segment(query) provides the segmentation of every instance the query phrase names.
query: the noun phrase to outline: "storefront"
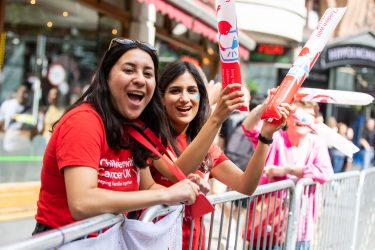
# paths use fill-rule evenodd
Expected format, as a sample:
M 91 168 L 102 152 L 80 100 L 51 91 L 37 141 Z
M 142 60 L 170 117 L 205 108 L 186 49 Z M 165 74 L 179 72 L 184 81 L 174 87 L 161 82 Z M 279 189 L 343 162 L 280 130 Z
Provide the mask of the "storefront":
M 362 92 L 375 96 L 375 34 L 372 32 L 365 32 L 350 36 L 337 39 L 328 45 L 322 55 L 322 65 L 328 70 L 330 75 L 329 84 L 329 88 L 332 89 Z M 363 115 L 364 118 L 375 117 L 375 106 L 372 104 L 364 107 L 360 107 L 340 105 L 327 105 L 327 116 L 335 116 L 338 121 L 342 121 L 349 125 L 353 125 L 359 115 Z
M 237 7 L 238 21 L 239 26 L 245 33 L 253 38 L 257 43 L 255 50 L 251 52 L 250 61 L 247 71 L 247 79 L 249 79 L 249 85 L 253 92 L 262 96 L 267 95 L 268 89 L 276 87 L 281 81 L 279 80 L 285 76 L 284 71 L 287 71 L 291 66 L 298 50 L 304 40 L 304 29 L 306 25 L 307 12 L 306 11 L 306 0 L 287 1 L 283 0 L 281 1 L 238 1 Z
M 5 13 L 3 30 L 1 42 L 3 46 L 2 69 L 2 79 L 0 100 L 8 98 L 16 87 L 31 76 L 36 76 L 41 79 L 44 99 L 49 88 L 56 85 L 62 94 L 62 104 L 67 105 L 80 94 L 83 87 L 89 83 L 98 59 L 104 52 L 108 43 L 113 36 L 126 33 L 124 29 L 124 18 L 120 20 L 97 11 L 77 1 L 63 0 L 59 1 L 37 0 L 5 1 Z M 57 65 L 61 65 L 64 71 L 65 78 L 58 82 L 50 81 L 51 71 Z M 127 13 L 124 9 L 123 13 Z
M 290 67 L 292 62 L 294 49 L 292 47 L 280 44 L 258 43 L 254 51 L 251 53 L 250 60 L 251 63 L 248 66 L 248 78 L 251 79 L 248 84 L 252 93 L 262 96 L 266 96 L 269 89 L 273 88 L 282 82 L 281 81 Z
M 192 62 L 200 65 L 209 79 L 214 79 L 219 73 L 219 61 L 217 40 L 215 1 L 189 0 L 137 0 L 138 2 L 155 7 L 157 14 L 155 22 L 156 31 L 155 34 L 155 44 L 159 51 L 161 66 L 171 61 L 178 59 L 188 60 Z M 240 42 L 239 51 L 244 66 L 249 61 L 250 51 L 255 48 L 255 42 L 247 35 L 239 30 L 239 38 Z M 246 72 L 246 66 L 242 69 Z
M 0 0 L 5 14 L 0 18 L 0 29 L 2 35 L 0 41 L 0 62 L 1 76 L 0 102 L 9 97 L 16 87 L 30 76 L 36 76 L 41 79 L 43 92 L 41 105 L 46 104 L 46 93 L 52 86 L 56 85 L 63 95 L 62 104 L 67 105 L 79 96 L 83 88 L 90 83 L 91 77 L 100 57 L 104 53 L 109 42 L 114 36 L 124 36 L 151 42 L 159 51 L 161 67 L 171 61 L 182 58 L 201 65 L 207 76 L 212 79 L 219 73 L 219 61 L 216 40 L 216 23 L 213 2 L 193 1 L 137 0 L 124 0 L 120 1 L 110 0 L 103 1 L 89 0 L 62 0 L 58 1 L 40 0 Z M 256 45 L 249 37 L 240 34 L 240 50 L 241 58 L 246 62 L 249 58 L 249 51 Z M 51 82 L 49 75 L 51 66 L 62 66 L 65 72 L 61 73 L 66 77 L 60 82 Z M 203 16 L 200 20 L 199 15 Z

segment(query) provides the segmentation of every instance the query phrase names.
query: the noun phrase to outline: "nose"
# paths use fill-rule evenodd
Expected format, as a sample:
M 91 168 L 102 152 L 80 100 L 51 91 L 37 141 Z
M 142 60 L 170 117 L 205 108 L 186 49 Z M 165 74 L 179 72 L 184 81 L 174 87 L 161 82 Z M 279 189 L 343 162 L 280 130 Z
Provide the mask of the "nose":
M 133 80 L 134 84 L 140 87 L 144 86 L 146 83 L 146 79 L 144 75 L 143 76 L 143 72 L 138 72 L 135 74 L 134 81 Z
M 179 100 L 182 102 L 188 102 L 190 98 L 189 99 L 189 94 L 185 91 L 183 91 L 180 96 Z

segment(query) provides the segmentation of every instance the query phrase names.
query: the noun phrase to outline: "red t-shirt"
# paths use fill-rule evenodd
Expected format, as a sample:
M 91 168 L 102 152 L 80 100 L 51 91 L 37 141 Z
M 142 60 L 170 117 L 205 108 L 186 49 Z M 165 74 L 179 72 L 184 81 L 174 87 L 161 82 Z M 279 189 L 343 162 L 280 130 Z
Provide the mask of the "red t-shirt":
M 224 161 L 228 159 L 219 146 L 215 144 L 212 144 L 209 149 L 207 158 L 200 167 L 195 173 L 207 181 L 210 175 L 210 170 L 218 165 Z M 183 245 L 182 249 L 188 249 L 189 245 L 190 236 L 191 220 L 184 218 L 183 225 Z M 155 182 L 167 187 L 173 185 L 174 183 L 164 176 L 158 171 L 154 168 L 150 168 Z M 199 243 L 199 237 L 201 229 L 200 227 L 202 218 L 195 220 L 192 247 L 192 249 L 198 249 Z M 182 151 L 188 146 L 186 134 L 180 134 L 177 138 L 177 145 Z M 205 241 L 205 230 L 203 230 L 202 241 L 202 249 L 204 249 Z
M 67 201 L 67 197 L 63 172 L 64 167 L 71 166 L 85 166 L 93 168 L 98 171 L 98 187 L 105 189 L 120 191 L 134 191 L 139 190 L 140 173 L 138 168 L 134 165 L 132 152 L 128 150 L 121 150 L 115 151 L 109 148 L 107 143 L 104 125 L 99 115 L 91 105 L 87 104 L 83 104 L 64 115 L 56 127 L 46 148 L 44 156 L 41 177 L 41 190 L 40 190 L 37 213 L 35 218 L 40 223 L 45 224 L 53 228 L 61 227 L 70 223 L 75 222 L 70 212 Z

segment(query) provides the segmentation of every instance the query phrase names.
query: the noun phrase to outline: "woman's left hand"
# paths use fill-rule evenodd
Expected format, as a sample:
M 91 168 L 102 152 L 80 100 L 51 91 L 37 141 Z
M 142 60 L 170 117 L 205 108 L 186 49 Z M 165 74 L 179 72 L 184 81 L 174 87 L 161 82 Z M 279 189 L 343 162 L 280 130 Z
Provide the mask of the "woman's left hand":
M 286 167 L 278 166 L 267 166 L 264 168 L 264 172 L 267 177 L 270 180 L 268 181 L 273 181 L 274 177 L 283 177 L 287 175 L 287 171 Z
M 290 104 L 286 103 L 282 103 L 276 107 L 279 113 L 282 117 L 282 123 L 273 124 L 266 121 L 264 123 L 261 133 L 264 136 L 271 138 L 274 132 L 285 126 L 286 122 L 286 120 L 294 109 L 294 108 L 295 107 Z
M 206 195 L 210 190 L 210 186 L 208 182 L 207 182 L 198 175 L 192 173 L 188 175 L 187 178 L 188 179 L 195 183 L 199 186 L 201 192 Z

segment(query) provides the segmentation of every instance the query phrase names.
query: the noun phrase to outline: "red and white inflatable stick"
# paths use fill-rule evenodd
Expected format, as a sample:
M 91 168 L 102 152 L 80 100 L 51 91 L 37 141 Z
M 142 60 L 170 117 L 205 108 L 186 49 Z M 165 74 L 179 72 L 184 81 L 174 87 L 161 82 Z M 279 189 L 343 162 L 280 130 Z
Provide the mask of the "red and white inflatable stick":
M 217 20 L 218 32 L 217 37 L 219 48 L 221 67 L 222 87 L 225 88 L 228 84 L 237 83 L 242 83 L 241 76 L 239 46 L 236 11 L 235 4 L 235 0 L 216 0 L 216 8 Z M 249 107 L 243 106 L 238 109 L 241 111 L 247 111 Z
M 328 103 L 348 105 L 368 105 L 374 101 L 374 97 L 366 93 L 351 91 L 335 90 L 329 89 L 307 88 L 301 87 L 295 96 L 295 100 L 298 100 L 312 102 Z
M 262 115 L 262 119 L 266 119 L 275 123 L 282 123 L 282 116 L 277 111 L 276 107 L 283 102 L 291 103 L 295 95 L 308 75 L 328 40 L 333 31 L 343 16 L 346 10 L 346 7 L 343 8 L 330 8 L 326 10 L 317 27 L 312 34 L 299 54 L 294 63 L 281 83 L 274 96 L 269 101 L 266 109 Z

